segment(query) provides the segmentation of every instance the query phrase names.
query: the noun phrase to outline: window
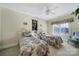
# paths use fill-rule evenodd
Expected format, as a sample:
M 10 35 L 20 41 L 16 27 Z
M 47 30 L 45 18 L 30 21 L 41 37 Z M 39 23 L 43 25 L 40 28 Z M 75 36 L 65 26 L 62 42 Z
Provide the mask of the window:
M 69 33 L 69 24 L 67 23 L 64 23 L 60 24 L 53 24 L 53 28 L 52 26 L 53 30 L 52 33 L 53 35 L 62 36 L 67 36 Z

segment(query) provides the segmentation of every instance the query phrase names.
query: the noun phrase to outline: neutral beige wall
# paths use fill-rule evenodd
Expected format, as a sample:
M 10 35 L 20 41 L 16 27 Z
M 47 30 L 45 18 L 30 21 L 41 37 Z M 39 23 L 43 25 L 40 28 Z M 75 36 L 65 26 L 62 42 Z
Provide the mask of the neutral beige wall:
M 1 17 L 2 21 L 1 20 L 2 24 L 2 35 L 3 39 L 2 37 L 3 45 L 5 45 L 17 43 L 17 38 L 16 33 L 20 30 L 22 30 L 20 29 L 25 27 L 29 30 L 32 31 L 32 19 L 34 19 L 38 20 L 38 30 L 40 27 L 40 23 L 42 25 L 42 29 L 45 31 L 47 31 L 47 26 L 46 21 L 40 18 L 35 17 L 31 16 L 21 13 L 14 11 L 11 10 L 6 8 L 2 8 L 2 19 Z M 23 22 L 27 22 L 27 26 L 25 26 L 24 27 Z
M 70 35 L 73 35 L 73 32 L 79 32 L 79 19 L 75 18 L 74 22 L 73 22 L 69 24 L 70 28 Z
M 43 20 L 38 20 L 38 30 L 40 30 L 42 28 L 43 31 L 47 32 L 47 21 Z M 41 25 L 41 26 L 40 27 L 40 25 Z

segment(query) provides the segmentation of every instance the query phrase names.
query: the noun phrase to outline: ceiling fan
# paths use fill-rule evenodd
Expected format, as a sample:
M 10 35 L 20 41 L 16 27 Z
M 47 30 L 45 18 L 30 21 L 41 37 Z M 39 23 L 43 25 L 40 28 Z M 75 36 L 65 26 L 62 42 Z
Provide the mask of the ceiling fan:
M 45 14 L 47 15 L 51 14 L 55 15 L 55 14 L 54 10 L 58 8 L 57 6 L 52 9 L 48 6 L 46 6 Z

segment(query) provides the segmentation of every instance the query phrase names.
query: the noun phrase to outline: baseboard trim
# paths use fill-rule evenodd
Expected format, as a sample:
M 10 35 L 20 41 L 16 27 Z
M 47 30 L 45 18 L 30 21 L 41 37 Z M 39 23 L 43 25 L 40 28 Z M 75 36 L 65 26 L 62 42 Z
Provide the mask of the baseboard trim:
M 0 46 L 0 50 L 1 50 L 12 47 L 18 45 L 18 43 L 12 43 L 14 44 L 5 45 L 1 47 Z

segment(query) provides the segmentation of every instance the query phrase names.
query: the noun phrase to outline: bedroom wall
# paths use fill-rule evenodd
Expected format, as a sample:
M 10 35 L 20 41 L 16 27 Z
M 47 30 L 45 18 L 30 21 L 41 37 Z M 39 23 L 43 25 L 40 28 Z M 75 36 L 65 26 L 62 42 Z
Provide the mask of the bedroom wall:
M 79 32 L 79 19 L 76 19 L 78 18 L 73 15 L 66 15 L 64 16 L 59 17 L 52 19 L 48 20 L 47 23 L 47 30 L 51 35 L 52 31 L 52 27 L 51 23 L 54 22 L 63 20 L 71 17 L 74 18 L 74 22 L 70 22 L 69 25 L 69 35 L 72 35 L 74 31 L 75 32 Z
M 51 19 L 47 21 L 47 30 L 51 35 L 52 31 L 52 28 L 53 30 L 51 23 L 54 22 L 52 23 L 56 22 L 60 22 L 61 24 L 61 21 L 65 20 L 63 19 L 67 19 L 75 16 L 71 15 L 67 14 L 68 15 L 59 16 L 55 18 Z
M 1 27 L 2 25 L 2 35 L 3 47 L 12 45 L 17 44 L 18 40 L 17 39 L 17 32 L 21 30 L 21 29 L 25 27 L 26 29 L 32 31 L 32 19 L 34 19 L 38 20 L 38 30 L 40 27 L 40 23 L 42 25 L 42 29 L 45 31 L 47 31 L 47 26 L 45 25 L 47 25 L 45 20 L 43 20 L 43 19 L 31 16 L 25 14 L 15 11 L 12 10 L 7 8 L 0 8 L 3 10 L 1 11 L 2 13 L 1 21 L 2 19 L 1 23 L 2 21 L 1 25 L 2 23 Z M 23 22 L 27 22 L 27 26 L 25 26 L 24 27 Z
M 75 18 L 75 21 L 69 24 L 70 28 L 70 32 L 71 30 L 70 35 L 73 35 L 73 32 L 79 32 L 79 19 Z

